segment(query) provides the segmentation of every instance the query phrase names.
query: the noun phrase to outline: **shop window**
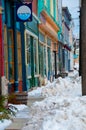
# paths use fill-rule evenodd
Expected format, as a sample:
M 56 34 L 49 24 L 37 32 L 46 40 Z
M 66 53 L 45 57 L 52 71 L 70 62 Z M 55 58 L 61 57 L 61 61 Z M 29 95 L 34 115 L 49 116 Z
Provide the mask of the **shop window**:
M 51 57 L 51 52 L 50 48 L 47 49 L 48 59 L 48 70 L 49 74 L 51 70 L 51 59 L 50 61 Z
M 55 69 L 55 63 L 54 56 L 54 52 L 52 52 L 52 69 L 53 73 Z
M 50 46 L 51 46 L 51 39 L 49 38 L 47 38 L 47 45 Z
M 44 46 L 44 75 L 48 74 L 46 72 L 46 46 Z
M 39 55 L 39 72 L 41 76 L 44 76 L 44 62 L 43 49 L 43 45 L 41 43 L 39 46 L 39 52 L 40 50 Z
M 26 52 L 26 67 L 27 77 L 30 76 L 31 76 L 31 50 L 30 41 L 30 37 L 27 33 L 26 35 L 26 50 L 25 48 Z
M 34 51 L 33 49 L 34 55 L 34 74 L 37 75 L 38 73 L 38 40 L 35 38 L 33 38 L 33 45 L 34 49 L 33 47 Z
M 9 47 L 8 45 L 9 49 L 8 47 L 9 51 L 9 76 L 10 82 L 13 82 L 14 80 L 14 50 L 13 37 L 13 31 L 11 30 L 8 31 L 9 39 Z
M 4 61 L 5 73 L 6 78 L 8 79 L 8 51 L 7 38 L 7 30 L 5 25 L 4 28 Z
M 40 41 L 45 43 L 45 37 L 40 31 L 39 35 L 39 39 Z
M 18 77 L 20 81 L 22 78 L 22 65 L 21 52 L 21 37 L 20 32 L 17 32 L 17 46 L 18 58 Z
M 40 42 L 39 47 L 39 72 L 41 76 L 47 75 L 46 74 L 46 47 L 42 44 Z

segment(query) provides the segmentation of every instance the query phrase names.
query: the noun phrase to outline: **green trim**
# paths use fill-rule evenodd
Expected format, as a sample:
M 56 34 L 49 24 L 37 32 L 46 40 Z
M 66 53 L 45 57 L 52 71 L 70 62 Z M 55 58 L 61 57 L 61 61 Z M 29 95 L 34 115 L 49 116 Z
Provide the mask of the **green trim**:
M 44 5 L 44 0 L 38 0 L 38 16 L 40 19 L 40 14 L 44 9 L 51 18 L 52 20 L 53 18 L 53 20 L 59 28 L 61 28 L 58 21 L 57 21 L 56 17 L 56 13 L 57 13 L 55 8 L 56 4 L 56 0 L 54 0 L 54 18 L 50 13 L 50 0 L 47 0 L 47 6 Z
M 38 36 L 38 21 L 33 15 L 33 19 L 32 22 L 27 22 L 25 26 L 25 28 Z

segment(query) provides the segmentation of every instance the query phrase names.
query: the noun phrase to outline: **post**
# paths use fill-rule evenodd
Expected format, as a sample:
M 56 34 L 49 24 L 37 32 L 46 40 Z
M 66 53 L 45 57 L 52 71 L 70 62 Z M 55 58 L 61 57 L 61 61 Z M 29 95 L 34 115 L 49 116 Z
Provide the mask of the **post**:
M 81 7 L 81 32 L 80 30 L 81 34 L 80 33 L 81 37 L 81 65 L 82 69 L 81 73 L 82 77 L 82 95 L 86 95 L 86 0 L 82 0 Z
M 16 10 L 15 6 L 16 8 L 15 4 L 15 0 L 14 0 L 13 5 L 13 30 L 14 44 L 14 81 L 15 79 L 14 86 L 14 91 L 17 92 L 18 90 L 18 63 L 17 50 L 17 40 L 16 27 Z
M 81 71 L 82 68 L 81 63 L 81 0 L 80 1 L 80 9 L 79 13 L 80 11 L 79 20 L 80 26 L 79 35 L 80 39 L 79 37 L 79 75 L 80 77 L 82 72 Z
M 21 31 L 21 47 L 22 51 L 21 49 L 22 57 L 22 73 L 23 87 L 23 91 L 27 91 L 26 80 L 26 71 L 25 58 L 25 47 L 24 34 L 24 28 L 25 30 L 24 23 L 22 22 L 20 23 Z
M 57 78 L 57 62 L 56 51 L 54 51 L 54 55 L 55 65 L 55 78 Z

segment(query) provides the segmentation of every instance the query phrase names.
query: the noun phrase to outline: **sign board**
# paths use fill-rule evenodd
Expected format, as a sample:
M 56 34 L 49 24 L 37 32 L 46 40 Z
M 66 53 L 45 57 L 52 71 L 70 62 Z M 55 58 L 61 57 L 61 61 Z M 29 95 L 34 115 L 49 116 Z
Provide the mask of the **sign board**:
M 22 4 L 24 3 L 20 4 L 16 4 L 16 20 L 20 22 L 27 22 L 32 21 L 32 3 L 26 4 Z
M 34 0 L 20 0 L 23 2 L 32 2 Z

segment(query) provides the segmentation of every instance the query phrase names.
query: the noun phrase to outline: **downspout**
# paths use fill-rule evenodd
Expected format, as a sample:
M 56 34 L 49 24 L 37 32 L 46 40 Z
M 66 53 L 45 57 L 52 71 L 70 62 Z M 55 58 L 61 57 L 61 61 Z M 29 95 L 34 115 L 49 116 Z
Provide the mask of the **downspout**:
M 26 80 L 26 71 L 25 58 L 25 46 L 24 33 L 25 27 L 23 22 L 20 23 L 21 35 L 21 47 L 22 61 L 22 73 L 23 87 L 23 91 L 27 91 Z
M 54 55 L 55 63 L 55 78 L 57 78 L 57 62 L 56 51 L 54 51 Z
M 14 0 L 13 5 L 13 30 L 14 44 L 14 91 L 17 92 L 18 92 L 18 62 L 17 49 L 17 40 L 16 27 L 16 9 L 15 0 Z

